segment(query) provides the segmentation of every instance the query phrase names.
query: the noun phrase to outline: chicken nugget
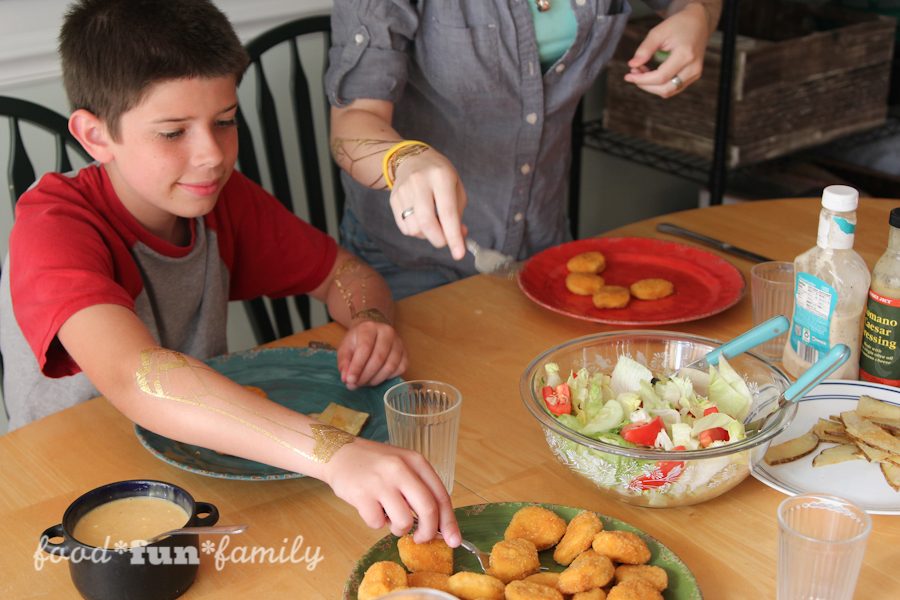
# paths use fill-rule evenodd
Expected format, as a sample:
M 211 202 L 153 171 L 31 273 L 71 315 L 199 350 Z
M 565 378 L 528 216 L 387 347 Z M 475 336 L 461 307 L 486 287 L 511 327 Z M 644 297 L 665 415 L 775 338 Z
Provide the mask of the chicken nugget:
M 617 583 L 631 579 L 642 579 L 653 585 L 657 590 L 661 591 L 665 590 L 668 585 L 668 576 L 666 571 L 662 568 L 657 566 L 644 564 L 636 565 L 621 564 L 616 567 L 615 575 L 615 579 Z
M 595 251 L 588 251 L 576 255 L 570 258 L 566 264 L 568 271 L 572 272 L 593 273 L 600 273 L 605 269 L 606 263 L 605 257 L 601 252 Z
M 527 506 L 518 510 L 513 516 L 504 534 L 504 539 L 522 538 L 530 540 L 539 551 L 552 547 L 561 539 L 566 530 L 566 523 L 564 519 L 549 509 L 538 506 Z
M 670 281 L 659 278 L 642 279 L 630 285 L 630 293 L 637 298 L 643 300 L 657 300 L 671 295 L 674 291 L 674 285 Z
M 621 286 L 609 285 L 604 285 L 599 291 L 592 295 L 592 301 L 595 307 L 600 309 L 609 308 L 624 308 L 630 303 L 631 294 L 627 288 Z
M 644 564 L 649 561 L 651 554 L 645 542 L 636 534 L 626 531 L 601 531 L 594 538 L 592 542 L 592 549 L 598 553 L 609 557 L 612 561 L 634 565 Z
M 525 577 L 524 581 L 535 583 L 558 589 L 558 581 L 560 572 L 542 571 Z
M 602 522 L 595 512 L 583 511 L 571 519 L 562 538 L 554 549 L 553 558 L 559 564 L 567 566 L 580 554 L 591 547 L 591 543 L 595 535 L 604 529 Z
M 505 589 L 505 600 L 563 600 L 562 594 L 555 588 L 531 582 L 518 580 L 508 583 Z
M 449 592 L 463 600 L 504 600 L 505 584 L 491 575 L 462 571 L 451 575 L 448 579 Z
M 611 588 L 607 596 L 607 600 L 663 600 L 663 596 L 652 584 L 645 580 L 636 578 L 627 580 L 619 583 Z
M 591 296 L 599 292 L 604 285 L 605 281 L 601 276 L 595 274 L 589 273 L 572 272 L 567 274 L 565 282 L 567 289 L 572 293 L 585 296 Z
M 448 581 L 449 575 L 442 573 L 423 571 L 408 574 L 408 586 L 412 588 L 426 588 L 435 589 L 449 593 L 450 591 Z
M 372 564 L 366 571 L 357 591 L 358 600 L 374 600 L 392 591 L 408 587 L 407 574 L 401 565 L 392 561 L 379 561 Z
M 568 568 L 561 572 L 558 582 L 558 589 L 566 595 L 602 587 L 612 580 L 614 573 L 614 567 L 609 558 L 592 550 L 587 550 L 574 559 Z
M 421 544 L 415 543 L 410 533 L 398 539 L 397 546 L 401 561 L 410 572 L 427 571 L 449 575 L 453 573 L 453 550 L 440 537 Z
M 540 562 L 535 544 L 528 539 L 514 538 L 497 542 L 491 549 L 488 573 L 506 583 L 523 578 L 540 570 Z
M 596 588 L 594 589 L 577 593 L 572 596 L 570 600 L 606 600 L 607 596 L 606 592 L 600 588 Z

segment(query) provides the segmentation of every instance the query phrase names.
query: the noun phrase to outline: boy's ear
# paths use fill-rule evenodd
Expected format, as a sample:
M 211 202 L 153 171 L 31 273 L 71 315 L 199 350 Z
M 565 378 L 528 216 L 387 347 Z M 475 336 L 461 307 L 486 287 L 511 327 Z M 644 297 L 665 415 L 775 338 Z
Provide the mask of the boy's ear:
M 102 164 L 110 162 L 113 157 L 111 145 L 112 140 L 105 123 L 92 113 L 84 109 L 77 109 L 70 116 L 68 124 L 69 131 L 90 155 L 97 161 Z

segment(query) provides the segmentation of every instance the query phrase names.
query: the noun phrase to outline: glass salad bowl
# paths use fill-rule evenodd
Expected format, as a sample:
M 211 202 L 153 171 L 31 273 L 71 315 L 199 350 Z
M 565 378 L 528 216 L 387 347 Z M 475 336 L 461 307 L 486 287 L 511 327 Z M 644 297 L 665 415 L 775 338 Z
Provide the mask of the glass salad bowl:
M 545 366 L 555 362 L 562 382 L 566 382 L 570 372 L 581 373 L 582 383 L 572 379 L 572 404 L 583 406 L 589 393 L 578 387 L 586 386 L 585 375 L 596 373 L 611 374 L 622 355 L 647 367 L 654 377 L 650 386 L 659 383 L 657 379 L 674 373 L 721 345 L 720 341 L 682 333 L 663 331 L 629 330 L 591 335 L 575 339 L 546 350 L 528 364 L 520 382 L 520 391 L 526 407 L 541 425 L 549 447 L 560 462 L 597 485 L 600 489 L 629 504 L 653 507 L 672 507 L 700 503 L 720 496 L 743 481 L 765 453 L 771 440 L 787 427 L 797 412 L 797 403 L 791 403 L 782 410 L 773 413 L 778 397 L 792 382 L 781 370 L 749 351 L 726 361 L 745 384 L 743 414 L 734 415 L 744 423 L 771 413 L 757 433 L 738 439 L 744 433 L 736 418 L 728 427 L 737 426 L 741 433 L 734 435 L 737 440 L 701 447 L 696 440 L 687 443 L 697 449 L 665 450 L 628 443 L 614 429 L 611 435 L 578 426 L 580 422 L 568 416 L 559 419 L 549 409 L 543 393 L 547 383 L 554 383 Z M 705 372 L 694 371 L 686 387 L 682 377 L 679 387 L 694 391 L 699 403 L 707 395 L 711 379 Z M 628 423 L 629 409 L 641 409 L 648 401 L 629 406 L 626 401 L 623 422 Z M 673 411 L 662 410 L 663 420 L 678 420 Z M 601 396 L 616 395 L 610 387 Z M 667 443 L 672 448 L 688 448 L 674 443 Z

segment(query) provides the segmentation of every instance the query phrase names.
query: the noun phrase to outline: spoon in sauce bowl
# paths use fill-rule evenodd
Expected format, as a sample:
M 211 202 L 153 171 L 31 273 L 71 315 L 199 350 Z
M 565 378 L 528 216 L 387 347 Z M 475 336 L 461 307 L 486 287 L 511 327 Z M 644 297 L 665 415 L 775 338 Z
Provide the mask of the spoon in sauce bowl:
M 149 545 L 169 536 L 199 534 L 236 534 L 241 533 L 247 529 L 248 525 L 242 524 L 240 525 L 228 525 L 187 527 L 171 530 L 154 536 L 149 539 L 144 541 L 144 545 Z

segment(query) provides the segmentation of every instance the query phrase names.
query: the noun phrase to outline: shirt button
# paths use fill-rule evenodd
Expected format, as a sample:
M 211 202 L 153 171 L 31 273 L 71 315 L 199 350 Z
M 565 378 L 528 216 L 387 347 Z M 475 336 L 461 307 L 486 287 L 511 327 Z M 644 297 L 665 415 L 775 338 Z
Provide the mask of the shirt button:
M 520 167 L 521 174 L 525 175 L 529 174 L 531 170 L 530 164 L 526 163 Z
M 555 71 L 558 73 L 562 73 L 565 69 L 566 68 L 565 64 L 561 63 L 555 67 Z
M 522 221 L 524 217 L 523 213 L 519 212 L 514 215 L 514 221 L 516 222 L 520 222 Z
M 529 113 L 526 117 L 526 121 L 530 124 L 534 125 L 537 121 L 537 117 L 536 113 Z
M 354 36 L 354 40 L 357 45 L 361 45 L 365 40 L 365 38 L 362 33 L 358 33 Z
M 586 1 L 587 0 L 576 0 L 576 5 L 581 6 L 585 5 Z

